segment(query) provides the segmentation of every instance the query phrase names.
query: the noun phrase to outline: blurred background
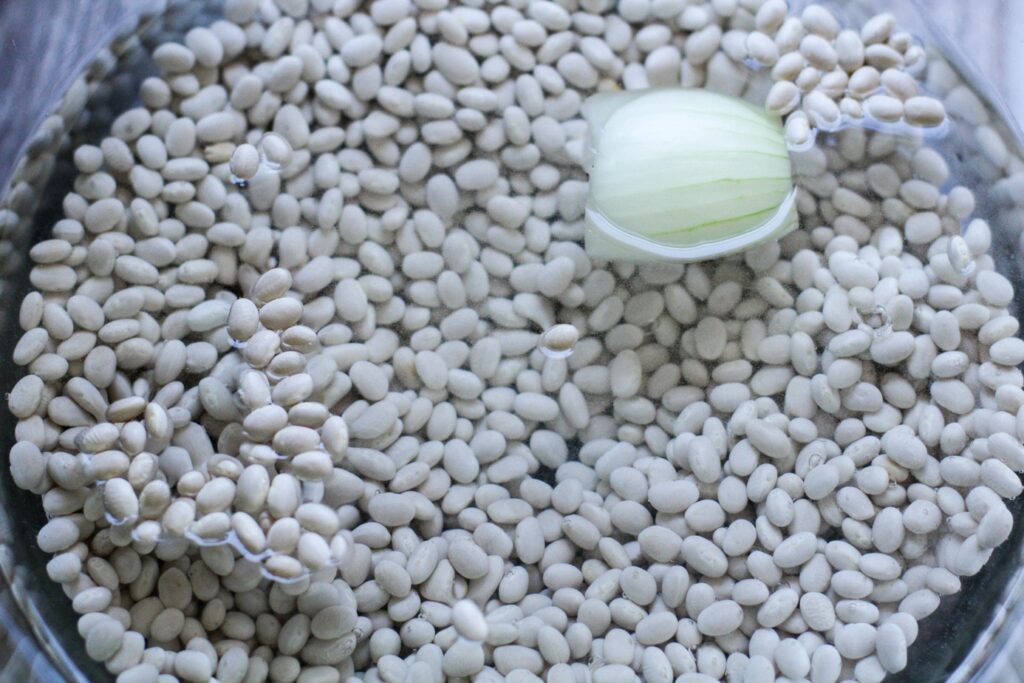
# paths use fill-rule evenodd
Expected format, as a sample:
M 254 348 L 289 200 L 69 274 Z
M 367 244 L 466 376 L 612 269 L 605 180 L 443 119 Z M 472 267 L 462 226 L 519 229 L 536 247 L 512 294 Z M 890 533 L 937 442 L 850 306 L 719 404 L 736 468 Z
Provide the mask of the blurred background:
M 1021 67 L 1024 63 L 1024 32 L 1018 31 L 1024 24 L 1024 0 L 921 0 L 921 7 L 929 10 L 932 18 L 977 66 L 980 72 L 996 85 L 1019 124 L 1024 123 L 1024 78 L 1021 74 Z

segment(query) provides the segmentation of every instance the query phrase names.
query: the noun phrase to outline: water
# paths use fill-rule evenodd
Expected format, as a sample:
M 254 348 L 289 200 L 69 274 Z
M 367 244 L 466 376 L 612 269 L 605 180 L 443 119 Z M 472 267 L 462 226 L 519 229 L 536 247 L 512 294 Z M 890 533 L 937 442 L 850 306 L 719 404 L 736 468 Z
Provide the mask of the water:
M 959 656 L 955 644 L 970 643 L 973 634 L 987 622 L 999 588 L 1006 582 L 1013 561 L 1004 561 L 1003 565 L 993 564 L 985 575 L 965 583 L 965 593 L 944 600 L 942 612 L 952 618 L 945 619 L 939 614 L 923 623 L 920 642 L 934 657 L 922 651 L 917 653 L 916 659 L 936 660 L 925 665 L 942 667 L 942 662 L 956 661 Z M 976 165 L 978 157 L 969 150 L 971 137 L 957 134 L 956 124 L 949 124 L 948 130 L 936 130 L 925 135 L 931 144 L 942 145 L 953 170 L 951 182 L 964 182 L 981 190 L 991 184 L 991 170 L 987 170 L 984 161 Z M 238 554 L 241 561 L 258 563 L 270 556 L 267 551 L 258 554 L 248 553 L 231 533 L 220 539 L 178 538 L 153 538 L 151 531 L 155 522 L 148 520 L 134 525 L 131 535 L 134 543 L 145 544 L 193 542 L 203 547 L 229 547 Z M 809 146 L 817 142 L 826 147 L 833 146 L 846 130 L 855 128 L 906 137 L 911 144 L 917 144 L 921 137 L 896 125 L 865 119 L 841 121 L 835 130 L 822 132 L 819 139 L 810 141 Z M 992 252 L 1009 273 L 1016 273 L 1014 259 L 1016 251 L 1014 226 L 994 220 L 998 240 Z M 14 490 L 5 481 L 4 500 L 9 509 L 30 512 L 38 512 L 38 500 Z M 26 553 L 35 558 L 23 566 L 39 566 L 46 558 L 38 558 L 31 538 L 27 536 L 11 546 L 16 553 Z M 542 344 L 538 347 L 546 358 L 567 358 L 576 352 L 576 344 L 561 349 Z M 876 334 L 885 333 L 888 315 L 883 306 L 870 316 Z M 995 205 L 985 203 L 979 191 L 979 214 L 996 217 Z M 261 173 L 280 172 L 281 164 L 261 160 Z M 626 283 L 629 288 L 648 287 L 648 283 L 637 277 Z M 976 268 L 972 260 L 957 269 L 966 277 Z M 1004 560 L 1012 560 L 1014 548 L 1009 544 L 1000 552 Z M 931 680 L 930 676 L 908 672 L 904 680 Z M 107 519 L 111 523 L 124 528 L 131 520 Z M 348 549 L 344 549 L 331 560 L 341 561 Z M 244 348 L 245 343 L 232 340 L 232 348 Z M 238 179 L 243 185 L 239 189 L 248 189 L 249 181 Z M 302 581 L 301 577 L 286 582 L 293 585 Z M 52 221 L 42 220 L 40 226 L 52 225 Z M 264 574 L 270 581 L 282 579 Z M 23 525 L 18 525 L 14 532 L 19 534 Z M 346 542 L 339 535 L 334 541 Z M 11 376 L 12 369 L 8 367 L 4 370 Z M 677 360 L 676 351 L 669 358 Z M 61 193 L 55 192 L 52 196 L 59 197 Z M 274 463 L 282 458 L 274 456 Z M 5 431 L 10 435 L 14 428 Z M 915 655 L 910 662 L 915 665 Z M 55 598 L 51 604 L 59 604 Z M 62 599 L 57 589 L 57 598 Z

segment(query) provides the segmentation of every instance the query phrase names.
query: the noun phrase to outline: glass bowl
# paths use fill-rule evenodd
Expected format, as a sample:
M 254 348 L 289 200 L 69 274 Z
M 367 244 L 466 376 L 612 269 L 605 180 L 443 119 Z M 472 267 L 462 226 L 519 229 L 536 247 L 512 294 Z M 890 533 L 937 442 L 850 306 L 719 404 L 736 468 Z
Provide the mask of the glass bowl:
M 5 356 L 19 336 L 16 304 L 27 290 L 26 252 L 60 216 L 59 200 L 72 184 L 71 150 L 80 143 L 98 141 L 115 115 L 134 104 L 139 82 L 156 71 L 146 50 L 163 41 L 177 37 L 218 8 L 216 1 L 136 0 L 37 0 L 0 4 L 0 44 L 13 46 L 0 52 L 0 220 L 0 297 L 9 304 L 0 309 Z M 69 600 L 43 569 L 48 557 L 36 547 L 36 533 L 45 521 L 38 497 L 16 487 L 6 466 L 0 468 L 0 681 L 105 681 L 113 677 L 86 656 Z M 921 634 L 911 649 L 907 670 L 886 680 L 902 683 L 1016 681 L 1024 668 L 1024 648 L 1017 646 L 1024 629 L 1024 501 L 1009 503 L 1019 524 L 980 574 L 964 581 L 961 593 L 943 598 L 938 611 L 921 623 Z M 1018 243 L 1024 220 L 1024 209 L 988 188 L 1004 173 L 986 159 L 972 132 L 982 118 L 999 133 L 1022 168 L 1021 133 L 992 85 L 932 22 L 926 2 L 852 0 L 825 4 L 849 20 L 860 20 L 879 11 L 895 12 L 903 26 L 916 33 L 932 53 L 926 85 L 939 97 L 957 90 L 956 100 L 971 106 L 951 107 L 952 129 L 940 146 L 961 183 L 978 192 L 977 214 L 988 218 L 994 233 L 993 253 L 1001 271 L 1024 292 Z M 14 419 L 5 408 L 0 411 L 0 452 L 6 453 L 13 443 Z M 6 361 L 0 363 L 0 385 L 9 390 L 23 371 Z M 806 2 L 790 2 L 797 9 Z

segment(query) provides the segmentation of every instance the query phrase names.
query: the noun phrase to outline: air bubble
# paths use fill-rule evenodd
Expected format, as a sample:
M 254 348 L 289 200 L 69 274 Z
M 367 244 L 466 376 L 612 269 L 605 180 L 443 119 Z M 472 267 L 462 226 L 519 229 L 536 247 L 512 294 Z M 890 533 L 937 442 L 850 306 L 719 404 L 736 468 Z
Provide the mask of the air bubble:
M 273 133 L 265 133 L 257 144 L 260 156 L 260 169 L 276 173 L 291 162 L 293 151 L 289 142 L 279 134 Z
M 558 324 L 549 329 L 541 335 L 538 348 L 546 356 L 550 358 L 566 358 L 573 353 L 575 345 L 579 338 L 579 331 L 572 324 Z
M 874 328 L 874 335 L 876 339 L 884 339 L 891 335 L 893 331 L 892 323 L 892 319 L 885 307 L 881 305 L 877 305 L 874 310 L 872 325 Z
M 954 271 L 961 275 L 966 276 L 970 275 L 975 269 L 975 265 L 970 248 L 965 239 L 959 235 L 955 235 L 948 240 L 947 245 L 947 256 Z

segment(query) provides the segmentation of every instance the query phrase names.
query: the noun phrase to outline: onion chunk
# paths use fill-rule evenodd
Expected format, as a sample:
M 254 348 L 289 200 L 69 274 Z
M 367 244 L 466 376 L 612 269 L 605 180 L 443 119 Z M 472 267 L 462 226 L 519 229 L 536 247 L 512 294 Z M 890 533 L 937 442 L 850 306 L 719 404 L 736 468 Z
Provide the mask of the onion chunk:
M 798 226 L 789 153 L 780 118 L 741 99 L 700 89 L 673 88 L 597 94 L 583 104 L 583 114 L 590 127 L 590 142 L 586 164 L 589 175 L 585 244 L 589 256 L 602 260 L 691 262 L 710 259 L 745 250 L 784 235 Z

